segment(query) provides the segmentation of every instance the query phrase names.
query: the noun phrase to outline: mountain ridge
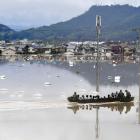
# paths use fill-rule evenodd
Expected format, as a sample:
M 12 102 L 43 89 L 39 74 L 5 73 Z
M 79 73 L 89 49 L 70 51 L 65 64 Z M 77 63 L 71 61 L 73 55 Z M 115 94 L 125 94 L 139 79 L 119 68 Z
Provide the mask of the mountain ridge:
M 15 33 L 15 31 L 9 27 L 3 24 L 0 24 L 0 39 L 3 40 L 11 39 L 13 34 Z
M 101 35 L 102 40 L 132 40 L 136 38 L 136 33 L 132 32 L 132 28 L 140 27 L 140 7 L 135 7 L 127 5 L 114 5 L 108 6 L 93 6 L 88 10 L 82 14 L 67 21 L 61 22 L 47 26 L 43 26 L 36 28 L 32 28 L 18 32 L 13 31 L 13 34 L 9 37 L 12 39 L 21 39 L 25 38 L 30 39 L 53 40 L 57 40 L 66 41 L 64 40 L 70 41 L 70 40 L 74 41 L 95 40 L 96 40 L 95 25 L 95 23 L 96 15 L 100 15 L 102 18 L 102 37 Z

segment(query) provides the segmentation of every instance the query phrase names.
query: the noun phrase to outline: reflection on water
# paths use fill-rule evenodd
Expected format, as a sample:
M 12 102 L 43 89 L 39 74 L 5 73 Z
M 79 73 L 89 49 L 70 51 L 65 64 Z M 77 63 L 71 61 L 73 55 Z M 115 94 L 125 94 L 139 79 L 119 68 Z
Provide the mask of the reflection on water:
M 138 118 L 140 119 L 140 108 L 137 107 L 138 104 L 131 103 L 127 104 L 106 104 L 98 106 L 96 105 L 81 105 L 67 108 L 68 103 L 65 99 L 69 96 L 72 95 L 74 91 L 81 95 L 87 93 L 91 94 L 92 92 L 96 90 L 96 73 L 95 58 L 91 56 L 89 57 L 83 57 L 79 56 L 75 57 L 67 57 L 61 56 L 51 57 L 53 56 L 39 57 L 35 56 L 22 58 L 20 55 L 19 57 L 10 57 L 10 59 L 2 58 L 0 60 L 0 109 L 4 106 L 3 102 L 5 102 L 7 109 L 0 110 L 0 139 L 7 140 L 11 140 L 11 138 L 15 140 L 37 140 L 39 139 L 44 140 L 48 139 L 55 140 L 59 139 L 64 140 L 68 139 L 71 140 L 88 140 L 97 138 L 101 140 L 133 140 L 131 139 L 139 140 L 140 135 L 139 131 L 140 127 L 137 122 Z M 100 94 L 104 96 L 113 92 L 126 89 L 130 91 L 135 98 L 136 103 L 140 99 L 139 93 L 140 89 L 139 78 L 139 64 L 134 61 L 124 61 L 124 59 L 113 65 L 111 60 L 102 59 L 101 63 L 100 82 Z M 120 76 L 120 82 L 115 84 L 114 80 L 115 76 Z M 54 105 L 47 104 L 52 101 Z M 11 106 L 12 110 L 8 110 Z M 9 103 L 10 107 L 6 105 Z
M 71 94 L 75 91 L 82 93 L 88 92 L 89 93 L 96 90 L 96 81 L 95 58 L 93 57 L 64 57 L 46 57 L 35 57 L 27 59 L 21 57 L 17 57 L 13 61 L 11 56 L 9 63 L 8 59 L 1 59 L 0 64 L 0 75 L 5 76 L 5 80 L 0 80 L 0 90 L 1 96 L 5 99 L 9 98 L 5 95 L 7 94 L 12 99 L 36 99 L 53 98 L 58 97 L 62 99 L 62 97 L 66 97 Z M 120 89 L 124 90 L 126 89 L 130 90 L 133 95 L 138 97 L 138 90 L 137 85 L 138 87 L 139 79 L 138 75 L 139 73 L 138 64 L 132 61 L 131 63 L 121 63 L 114 66 L 112 65 L 112 61 L 102 60 L 100 66 L 101 70 L 100 75 L 100 90 L 101 94 L 106 94 L 104 95 L 110 94 L 110 91 L 115 92 Z M 115 76 L 120 76 L 120 82 L 116 83 L 114 82 Z M 73 67 L 69 66 L 69 61 L 73 62 Z M 66 83 L 67 80 L 67 85 Z
M 92 111 L 94 109 L 107 108 L 111 110 L 112 111 L 118 111 L 121 115 L 124 111 L 126 114 L 130 111 L 131 111 L 131 107 L 135 106 L 134 105 L 134 103 L 132 102 L 128 103 L 109 103 L 97 105 L 88 104 L 84 105 L 85 104 L 82 105 L 78 104 L 71 106 L 68 107 L 68 109 L 72 109 L 75 115 L 79 110 L 87 110 Z
M 138 99 L 138 123 L 140 124 L 140 66 L 139 66 L 139 99 Z M 140 65 L 140 64 L 139 64 Z
M 102 128 L 100 127 L 100 123 L 99 112 L 101 108 L 106 108 L 112 111 L 113 112 L 119 112 L 121 114 L 124 112 L 126 114 L 131 111 L 131 109 L 134 105 L 134 103 L 132 102 L 128 103 L 113 103 L 97 104 L 98 105 L 90 104 L 83 104 L 83 105 L 75 103 L 71 104 L 69 104 L 71 105 L 67 108 L 73 110 L 74 114 L 76 114 L 79 110 L 86 111 L 84 110 L 89 111 L 87 112 L 86 112 L 87 114 L 90 111 L 92 111 L 96 109 L 96 117 L 95 132 L 95 137 L 96 139 L 100 139 L 100 134 L 101 136 L 100 132 Z

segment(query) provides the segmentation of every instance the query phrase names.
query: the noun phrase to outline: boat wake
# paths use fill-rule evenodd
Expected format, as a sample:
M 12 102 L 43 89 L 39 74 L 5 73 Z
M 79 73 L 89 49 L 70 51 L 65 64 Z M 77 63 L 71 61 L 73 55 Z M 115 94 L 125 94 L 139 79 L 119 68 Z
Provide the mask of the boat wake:
M 61 108 L 66 107 L 68 106 L 67 102 L 63 101 L 0 101 L 0 111 L 7 111 L 12 110 L 10 111 L 14 110 L 12 111 L 17 110 L 27 110 L 42 109 L 57 108 Z

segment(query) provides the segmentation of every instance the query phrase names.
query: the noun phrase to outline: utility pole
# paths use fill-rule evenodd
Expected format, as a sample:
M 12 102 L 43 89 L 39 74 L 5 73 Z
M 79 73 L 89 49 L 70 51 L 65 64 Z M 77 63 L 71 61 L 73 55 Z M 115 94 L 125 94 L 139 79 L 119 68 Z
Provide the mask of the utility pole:
M 96 19 L 96 28 L 97 42 L 97 52 L 96 65 L 96 92 L 99 92 L 99 61 L 100 57 L 99 50 L 99 39 L 101 32 L 101 16 L 98 16 L 97 14 Z
M 138 108 L 138 124 L 140 124 L 140 74 L 139 76 L 139 95 Z
M 101 32 L 101 16 L 97 15 L 96 18 L 96 28 L 97 42 L 97 51 L 96 66 L 96 92 L 99 93 L 99 76 L 100 78 L 99 73 L 100 75 L 99 68 L 99 61 L 100 57 L 99 50 L 99 39 Z M 99 137 L 99 108 L 97 108 L 96 111 L 96 129 L 95 127 L 96 131 L 96 139 L 100 138 Z
M 140 48 L 140 28 L 136 28 L 132 30 L 134 31 L 138 34 L 138 38 L 137 36 L 138 39 L 137 42 L 136 46 L 137 44 L 136 50 L 137 52 Z M 139 95 L 138 108 L 138 124 L 140 124 L 140 74 L 139 76 Z

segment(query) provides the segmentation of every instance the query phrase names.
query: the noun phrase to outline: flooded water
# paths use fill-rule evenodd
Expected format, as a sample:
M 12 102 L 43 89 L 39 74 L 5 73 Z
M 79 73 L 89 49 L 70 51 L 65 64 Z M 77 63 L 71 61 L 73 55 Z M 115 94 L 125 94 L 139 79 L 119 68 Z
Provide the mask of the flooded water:
M 48 139 L 53 140 L 78 140 L 76 139 L 85 140 L 95 139 L 104 140 L 131 140 L 133 139 L 138 140 L 140 136 L 140 127 L 139 123 L 140 119 L 138 99 L 139 101 L 139 81 L 140 65 L 134 61 L 128 62 L 123 62 L 113 65 L 111 60 L 102 60 L 100 64 L 100 95 L 104 96 L 113 92 L 126 89 L 130 91 L 135 98 L 134 104 L 124 105 L 108 105 L 100 107 L 90 105 L 71 107 L 67 101 L 67 97 L 73 94 L 75 90 L 79 95 L 86 94 L 94 94 L 96 89 L 96 66 L 94 58 L 72 57 L 67 58 L 63 57 L 32 58 L 32 57 L 27 58 L 15 57 L 17 58 L 10 57 L 9 59 L 1 58 L 0 63 L 0 139 L 5 140 L 44 140 Z M 119 77 L 120 81 L 119 82 L 115 81 L 115 77 Z

